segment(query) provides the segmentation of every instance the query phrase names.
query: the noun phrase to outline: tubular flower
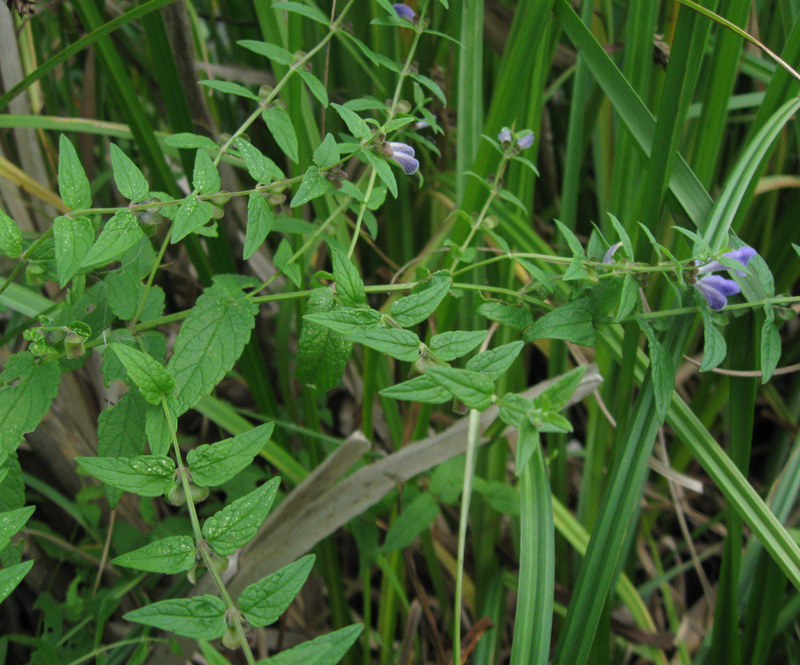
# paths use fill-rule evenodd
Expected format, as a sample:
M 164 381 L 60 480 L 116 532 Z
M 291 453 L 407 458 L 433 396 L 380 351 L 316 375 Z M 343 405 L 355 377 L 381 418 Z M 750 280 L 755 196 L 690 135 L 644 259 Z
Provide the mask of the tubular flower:
M 409 6 L 403 3 L 397 3 L 392 6 L 395 11 L 400 18 L 405 19 L 411 22 L 415 22 L 417 18 L 415 11 Z
M 740 286 L 733 280 L 712 273 L 718 271 L 731 269 L 717 261 L 712 261 L 698 267 L 698 274 L 705 275 L 694 283 L 711 309 L 717 311 L 722 310 L 727 304 L 727 297 L 740 293 Z M 722 257 L 741 263 L 744 268 L 757 252 L 753 248 L 746 246 L 725 254 Z M 746 274 L 740 270 L 735 270 L 736 274 L 742 276 Z
M 622 242 L 618 242 L 610 247 L 606 253 L 602 261 L 603 264 L 611 264 L 615 263 L 614 256 L 616 252 L 623 244 Z
M 528 148 L 532 146 L 534 141 L 534 133 L 529 133 L 519 138 L 517 142 L 517 147 L 521 150 Z
M 513 137 L 509 129 L 504 127 L 497 137 L 498 139 L 505 147 L 506 144 L 511 143 Z
M 398 142 L 389 142 L 383 149 L 383 153 L 398 164 L 403 170 L 406 175 L 410 175 L 416 172 L 419 167 L 419 161 L 414 157 L 415 153 L 414 148 L 407 144 Z

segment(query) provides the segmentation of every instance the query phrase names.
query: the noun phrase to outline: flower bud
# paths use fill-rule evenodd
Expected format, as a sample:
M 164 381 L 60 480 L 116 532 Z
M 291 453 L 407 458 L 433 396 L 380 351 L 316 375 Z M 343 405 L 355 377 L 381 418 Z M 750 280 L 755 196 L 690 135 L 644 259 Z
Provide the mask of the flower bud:
M 272 94 L 274 90 L 272 86 L 268 85 L 261 85 L 258 91 L 259 98 L 263 100 L 268 98 Z
M 76 359 L 80 358 L 85 354 L 84 339 L 83 337 L 71 331 L 66 336 L 64 343 L 67 357 L 71 359 Z
M 489 215 L 483 219 L 482 227 L 489 229 L 493 229 L 497 227 L 499 223 L 498 217 L 494 215 Z
M 192 499 L 195 503 L 199 503 L 203 501 L 208 497 L 209 493 L 209 488 L 196 485 L 190 482 L 190 492 Z
M 411 109 L 411 105 L 408 101 L 404 100 L 400 100 L 397 107 L 397 110 L 399 113 L 406 114 L 410 113 Z
M 221 639 L 222 644 L 227 648 L 233 650 L 244 648 L 239 635 L 233 626 L 229 626 Z
M 180 483 L 175 482 L 166 493 L 165 498 L 170 505 L 179 506 L 186 504 L 186 496 L 182 486 Z
M 29 286 L 39 286 L 45 282 L 45 270 L 43 266 L 37 263 L 29 262 L 26 268 L 26 281 Z

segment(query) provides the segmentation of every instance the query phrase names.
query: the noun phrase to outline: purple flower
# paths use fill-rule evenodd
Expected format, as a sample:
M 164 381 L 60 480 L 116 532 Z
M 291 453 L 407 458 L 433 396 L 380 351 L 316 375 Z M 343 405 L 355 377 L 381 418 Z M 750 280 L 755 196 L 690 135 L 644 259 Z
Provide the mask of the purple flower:
M 417 18 L 415 11 L 409 6 L 403 3 L 397 3 L 392 6 L 395 11 L 400 18 L 405 19 L 411 22 L 415 22 Z
M 529 133 L 519 138 L 517 142 L 517 147 L 521 150 L 528 148 L 533 145 L 534 139 L 534 133 Z
M 722 310 L 727 304 L 727 297 L 740 293 L 740 286 L 733 280 L 712 273 L 718 271 L 731 269 L 717 261 L 711 261 L 698 268 L 698 274 L 703 275 L 694 285 L 702 294 L 710 308 L 717 311 Z M 722 257 L 741 263 L 743 267 L 756 255 L 756 251 L 747 245 L 739 249 L 725 253 Z M 736 274 L 742 276 L 747 274 L 737 269 Z
M 416 172 L 419 167 L 419 161 L 414 157 L 415 153 L 414 149 L 407 144 L 398 142 L 389 142 L 383 150 L 384 154 L 401 166 L 406 175 L 410 175 Z
M 603 264 L 614 264 L 614 255 L 616 252 L 623 244 L 622 242 L 618 242 L 610 247 L 606 253 L 602 261 Z
M 501 132 L 497 135 L 498 140 L 504 145 L 510 143 L 512 140 L 512 136 L 511 131 L 507 128 L 503 128 Z

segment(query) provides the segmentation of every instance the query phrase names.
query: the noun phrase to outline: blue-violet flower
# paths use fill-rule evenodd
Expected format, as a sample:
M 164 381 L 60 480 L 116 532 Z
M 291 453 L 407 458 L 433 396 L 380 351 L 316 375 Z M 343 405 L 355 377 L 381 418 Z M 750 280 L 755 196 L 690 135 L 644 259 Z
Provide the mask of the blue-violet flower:
M 521 150 L 528 148 L 532 146 L 534 141 L 534 133 L 529 133 L 519 138 L 517 142 L 517 147 Z
M 616 252 L 623 244 L 622 242 L 618 242 L 610 247 L 606 253 L 602 261 L 603 264 L 607 264 L 609 265 L 615 263 L 614 256 Z
M 740 293 L 740 286 L 733 280 L 712 273 L 722 270 L 729 270 L 729 268 L 718 261 L 711 261 L 698 268 L 698 275 L 705 275 L 697 280 L 694 284 L 703 296 L 711 309 L 718 311 L 723 309 L 727 304 L 727 297 Z M 741 263 L 744 268 L 757 252 L 747 245 L 739 249 L 726 253 L 722 257 Z M 747 274 L 737 269 L 736 274 L 742 276 Z
M 419 161 L 414 157 L 415 153 L 414 148 L 407 144 L 399 142 L 389 142 L 383 149 L 384 154 L 401 166 L 406 175 L 410 175 L 416 172 L 419 167 Z
M 415 11 L 409 6 L 403 3 L 397 3 L 392 6 L 395 11 L 400 18 L 405 19 L 411 22 L 415 22 L 417 18 Z
M 503 128 L 497 137 L 500 142 L 505 145 L 511 142 L 513 137 L 509 129 L 507 128 Z

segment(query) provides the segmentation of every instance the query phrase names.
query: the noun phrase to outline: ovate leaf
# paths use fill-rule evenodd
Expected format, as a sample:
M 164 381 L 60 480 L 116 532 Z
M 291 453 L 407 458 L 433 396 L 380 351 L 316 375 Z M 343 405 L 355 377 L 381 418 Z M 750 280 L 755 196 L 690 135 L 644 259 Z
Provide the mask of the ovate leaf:
M 432 367 L 424 375 L 429 377 L 449 391 L 469 408 L 481 410 L 485 410 L 491 405 L 494 392 L 494 382 L 490 377 L 469 370 L 444 367 Z
M 204 195 L 208 195 L 218 193 L 221 187 L 221 181 L 219 173 L 210 156 L 204 150 L 197 150 L 195 160 L 193 174 L 193 185 L 199 194 Z
M 272 656 L 270 658 L 258 661 L 256 665 L 336 665 L 350 648 L 364 629 L 362 624 L 356 624 L 324 635 Z
M 110 345 L 121 361 L 132 381 L 138 386 L 147 402 L 154 405 L 160 405 L 162 395 L 168 395 L 175 387 L 175 382 L 168 370 L 151 356 L 127 345 L 116 343 Z
M 19 584 L 31 569 L 34 563 L 33 559 L 6 568 L 0 569 L 0 603 L 2 603 Z
M 315 556 L 311 554 L 305 556 L 246 588 L 239 597 L 237 605 L 243 612 L 247 620 L 252 626 L 261 627 L 274 623 L 289 606 L 299 592 L 306 580 L 314 564 Z
M 767 383 L 771 377 L 775 370 L 779 361 L 781 352 L 781 341 L 779 332 L 774 320 L 774 311 L 770 305 L 766 305 L 764 309 L 766 317 L 762 326 L 761 345 L 761 361 L 762 383 Z
M 351 134 L 357 139 L 362 140 L 370 136 L 372 132 L 368 124 L 359 116 L 353 111 L 338 104 L 331 104 L 347 126 Z
M 524 335 L 525 341 L 534 341 L 540 339 L 560 339 L 586 346 L 594 346 L 595 342 L 591 301 L 587 298 L 583 297 L 559 307 L 537 320 L 534 324 Z
M 428 376 L 422 375 L 395 385 L 385 388 L 380 391 L 381 395 L 388 398 L 432 404 L 442 404 L 451 401 L 453 397 L 452 393 Z
M 430 342 L 430 349 L 441 360 L 448 362 L 467 354 L 478 346 L 487 338 L 488 331 L 452 331 L 438 334 L 433 337 Z
M 290 207 L 294 208 L 304 204 L 326 193 L 329 187 L 326 179 L 315 166 L 309 166 L 297 191 L 291 201 Z
M 112 562 L 117 565 L 144 571 L 166 574 L 175 574 L 189 570 L 195 564 L 196 548 L 195 543 L 191 536 L 172 536 L 158 540 L 133 551 L 116 557 Z
M 422 493 L 415 498 L 402 512 L 392 524 L 387 534 L 384 544 L 379 550 L 384 553 L 400 550 L 410 545 L 418 535 L 427 529 L 439 513 L 439 505 L 430 493 Z
M 172 235 L 171 242 L 176 243 L 205 225 L 213 216 L 213 206 L 209 203 L 200 199 L 195 195 L 191 195 L 186 197 L 179 207 L 174 220 L 172 228 Z
M 204 444 L 188 452 L 186 460 L 192 477 L 193 482 L 201 486 L 217 486 L 223 484 L 250 465 L 255 457 L 269 441 L 274 427 L 273 423 L 267 423 L 242 434 L 210 445 Z
M 260 192 L 251 192 L 248 199 L 246 234 L 243 251 L 243 259 L 249 259 L 256 250 L 262 245 L 273 226 L 275 218 L 275 214 L 267 199 Z
M 35 510 L 35 506 L 26 506 L 20 508 L 4 512 L 0 512 L 0 551 L 4 550 L 9 544 L 13 536 L 22 529 L 33 514 Z
M 85 217 L 72 218 L 65 216 L 58 216 L 53 223 L 53 231 L 55 246 L 56 263 L 59 285 L 63 288 L 76 273 L 92 245 L 95 238 L 95 231 L 91 222 Z
M 86 209 L 91 207 L 91 186 L 72 143 L 62 133 L 59 143 L 59 152 L 58 173 L 59 191 L 64 202 L 70 210 Z
M 144 455 L 133 458 L 104 458 L 82 457 L 77 458 L 79 467 L 102 482 L 125 491 L 133 492 L 145 496 L 159 496 L 165 493 L 172 484 L 175 473 L 175 464 L 172 459 L 164 456 Z
M 430 280 L 419 285 L 409 295 L 399 299 L 391 305 L 391 315 L 397 324 L 403 327 L 409 327 L 423 321 L 435 311 L 438 306 L 446 296 L 452 284 L 452 279 L 448 275 L 434 274 Z
M 493 380 L 500 377 L 511 365 L 518 356 L 524 345 L 523 341 L 516 341 L 496 348 L 488 350 L 473 357 L 466 363 L 465 368 L 471 371 L 479 373 L 489 377 Z
M 11 258 L 16 258 L 22 253 L 22 234 L 21 230 L 14 220 L 0 209 L 0 252 Z
M 123 618 L 127 620 L 151 626 L 190 638 L 211 640 L 221 637 L 227 629 L 225 618 L 225 604 L 220 598 L 210 595 L 203 595 L 198 597 L 163 600 L 126 613 Z
M 348 307 L 354 307 L 366 305 L 366 299 L 363 282 L 356 266 L 348 256 L 332 247 L 332 263 L 333 273 L 336 284 L 336 294 L 342 304 Z
M 262 116 L 278 145 L 294 164 L 299 161 L 297 136 L 293 124 L 289 115 L 285 110 L 279 107 L 271 107 L 264 110 Z
M 261 151 L 243 138 L 237 138 L 235 144 L 246 165 L 248 171 L 253 179 L 260 183 L 265 184 L 270 182 L 274 179 L 283 178 L 283 173 L 279 167 L 270 159 L 261 153 Z
M 350 356 L 352 345 L 341 334 L 305 318 L 298 344 L 298 353 L 296 371 L 297 378 L 308 387 L 323 392 L 331 391 L 337 384 L 343 374 L 346 363 Z M 332 313 L 335 303 L 330 290 L 324 286 L 312 290 L 307 305 L 307 317 L 325 313 Z
M 119 210 L 106 224 L 92 247 L 85 255 L 80 265 L 81 268 L 98 267 L 103 266 L 117 259 L 126 251 L 135 245 L 143 237 L 143 233 L 135 216 L 129 210 Z
M 110 149 L 114 180 L 121 194 L 131 202 L 143 202 L 149 197 L 149 186 L 142 172 L 128 156 L 115 144 L 111 144 Z
M 416 361 L 419 356 L 420 339 L 413 331 L 394 328 L 376 328 L 352 333 L 347 337 L 353 342 L 359 343 L 401 361 L 412 362 Z

